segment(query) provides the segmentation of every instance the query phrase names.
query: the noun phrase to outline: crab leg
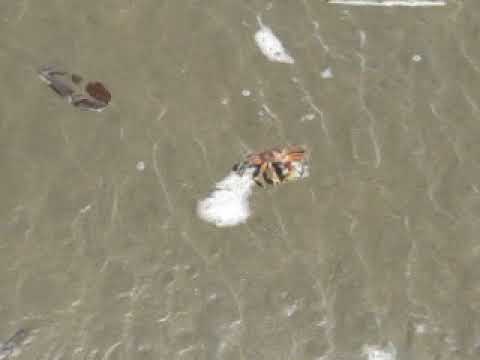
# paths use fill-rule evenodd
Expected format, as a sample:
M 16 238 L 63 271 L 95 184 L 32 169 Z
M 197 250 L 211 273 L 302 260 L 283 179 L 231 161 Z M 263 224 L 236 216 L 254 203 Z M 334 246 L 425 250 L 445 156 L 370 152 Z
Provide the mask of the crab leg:
M 108 105 L 104 103 L 90 97 L 80 94 L 76 94 L 72 96 L 72 104 L 82 110 L 87 110 L 100 111 L 104 109 L 104 108 Z
M 47 83 L 50 88 L 62 97 L 67 98 L 71 97 L 75 92 L 73 88 L 68 82 L 61 78 L 67 74 L 65 71 L 56 70 L 54 66 L 49 65 L 39 69 L 39 75 L 40 79 Z

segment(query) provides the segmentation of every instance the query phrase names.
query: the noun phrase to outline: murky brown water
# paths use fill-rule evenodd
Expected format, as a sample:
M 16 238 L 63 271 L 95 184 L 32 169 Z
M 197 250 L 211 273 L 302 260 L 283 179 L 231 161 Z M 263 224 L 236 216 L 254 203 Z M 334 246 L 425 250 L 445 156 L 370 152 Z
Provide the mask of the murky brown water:
M 2 86 L 0 101 L 0 274 L 0 337 L 6 340 L 21 327 L 31 329 L 33 336 L 17 357 L 23 359 L 276 359 L 424 359 L 447 360 L 480 358 L 480 161 L 480 4 L 477 0 L 451 1 L 447 7 L 398 9 L 329 6 L 323 1 L 183 1 L 179 0 L 37 1 L 3 1 L 0 5 L 0 59 Z M 254 213 L 247 224 L 221 230 L 196 218 L 196 201 L 205 196 L 247 149 L 260 149 L 283 143 L 305 143 L 311 151 L 311 178 L 269 190 L 255 189 L 252 206 Z M 37 66 L 53 62 L 107 84 L 113 95 L 113 104 L 101 114 L 79 111 L 58 98 L 36 77 Z M 257 16 L 279 37 L 296 62 L 292 65 L 268 62 L 252 39 L 259 26 Z

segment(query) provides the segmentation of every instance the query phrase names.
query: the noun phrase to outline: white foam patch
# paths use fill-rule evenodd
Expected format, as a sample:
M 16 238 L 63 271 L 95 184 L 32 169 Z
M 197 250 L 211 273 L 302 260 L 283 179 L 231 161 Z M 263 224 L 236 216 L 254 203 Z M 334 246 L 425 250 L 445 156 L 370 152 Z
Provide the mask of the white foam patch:
M 329 67 L 328 67 L 321 72 L 321 77 L 324 79 L 330 79 L 334 77 L 332 69 Z
M 301 122 L 310 121 L 314 120 L 316 116 L 314 115 L 316 114 L 309 113 L 304 115 L 303 115 L 300 120 Z
M 403 6 L 416 7 L 441 6 L 445 6 L 446 4 L 445 0 L 328 0 L 328 4 L 337 4 L 363 6 Z
M 363 354 L 365 357 L 366 355 L 368 360 L 396 360 L 396 349 L 392 343 L 390 341 L 386 347 L 382 348 L 381 348 L 377 346 L 373 346 L 365 345 L 363 349 Z
M 197 207 L 197 215 L 203 220 L 214 224 L 218 227 L 226 227 L 238 225 L 246 222 L 252 212 L 250 210 L 249 199 L 252 193 L 252 189 L 255 183 L 252 178 L 253 169 L 247 169 L 242 176 L 233 171 L 229 173 L 226 177 L 216 184 L 216 189 L 206 198 L 198 202 Z
M 145 170 L 145 162 L 143 161 L 139 161 L 138 163 L 137 161 L 136 168 L 138 171 L 142 171 Z
M 282 43 L 269 27 L 265 26 L 262 22 L 258 16 L 258 19 L 260 29 L 256 32 L 254 37 L 258 47 L 261 51 L 270 61 L 290 64 L 294 64 L 294 59 L 287 51 L 284 47 Z

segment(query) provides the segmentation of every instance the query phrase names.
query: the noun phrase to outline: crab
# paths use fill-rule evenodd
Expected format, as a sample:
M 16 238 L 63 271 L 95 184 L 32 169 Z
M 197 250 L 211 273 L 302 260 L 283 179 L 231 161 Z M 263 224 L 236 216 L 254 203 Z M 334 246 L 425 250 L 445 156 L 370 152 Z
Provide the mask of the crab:
M 299 168 L 298 163 L 303 163 L 306 156 L 306 150 L 302 147 L 298 145 L 292 145 L 281 148 L 277 147 L 261 152 L 248 155 L 244 161 L 234 166 L 233 170 L 237 172 L 239 175 L 243 175 L 246 169 L 254 168 L 252 176 L 256 184 L 262 187 L 266 184 L 276 185 L 286 181 L 293 180 L 303 176 L 302 170 Z
M 47 65 L 39 69 L 39 76 L 52 90 L 65 99 L 75 107 L 83 110 L 98 111 L 102 111 L 109 103 L 111 99 L 111 94 L 101 82 L 88 82 L 84 88 L 84 92 L 81 90 L 84 82 L 82 77 L 76 74 L 61 70 L 52 65 Z

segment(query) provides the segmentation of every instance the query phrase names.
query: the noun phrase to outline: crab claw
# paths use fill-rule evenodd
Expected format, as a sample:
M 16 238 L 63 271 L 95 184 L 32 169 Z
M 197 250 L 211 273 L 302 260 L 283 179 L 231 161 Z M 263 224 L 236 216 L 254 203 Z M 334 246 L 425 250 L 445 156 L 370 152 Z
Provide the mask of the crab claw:
M 41 80 L 45 82 L 55 92 L 62 97 L 70 99 L 70 98 L 75 92 L 74 84 L 73 84 L 66 78 L 67 72 L 59 70 L 53 65 L 48 65 L 39 69 L 38 73 Z
M 72 105 L 82 110 L 87 110 L 100 112 L 105 109 L 105 108 L 108 104 L 105 103 L 97 100 L 88 96 L 86 96 L 82 94 L 74 94 L 76 95 L 72 95 L 71 100 Z
M 38 73 L 41 79 L 48 83 L 50 82 L 52 77 L 56 75 L 63 76 L 67 74 L 65 71 L 62 71 L 58 69 L 55 65 L 46 65 L 44 66 L 43 66 L 38 69 Z

